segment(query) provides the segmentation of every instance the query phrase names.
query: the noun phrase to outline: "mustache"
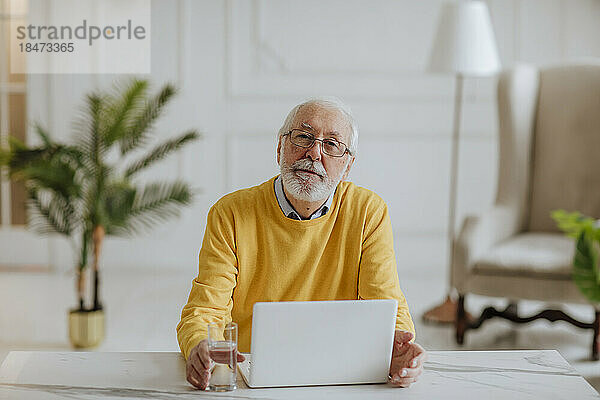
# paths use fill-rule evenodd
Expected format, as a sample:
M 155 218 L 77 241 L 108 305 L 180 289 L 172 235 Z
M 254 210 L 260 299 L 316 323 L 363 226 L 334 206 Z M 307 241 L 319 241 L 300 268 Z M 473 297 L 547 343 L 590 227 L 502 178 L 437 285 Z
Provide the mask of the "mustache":
M 318 161 L 314 162 L 307 158 L 304 158 L 293 163 L 290 167 L 294 170 L 303 170 L 313 172 L 325 178 L 327 177 L 327 173 L 323 165 Z

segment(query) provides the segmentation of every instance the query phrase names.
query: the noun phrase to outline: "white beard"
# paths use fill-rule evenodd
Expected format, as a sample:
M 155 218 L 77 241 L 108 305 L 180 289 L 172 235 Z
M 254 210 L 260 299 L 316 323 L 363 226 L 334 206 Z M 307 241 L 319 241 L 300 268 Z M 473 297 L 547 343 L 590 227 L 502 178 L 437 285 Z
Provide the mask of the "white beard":
M 334 191 L 341 180 L 344 170 L 334 179 L 330 178 L 327 174 L 323 165 L 320 161 L 312 161 L 307 158 L 302 159 L 295 162 L 290 165 L 285 162 L 284 146 L 282 147 L 280 168 L 283 186 L 285 187 L 291 196 L 298 200 L 310 202 L 322 201 L 328 198 Z M 299 170 L 306 170 L 314 172 L 320 176 L 298 171 Z

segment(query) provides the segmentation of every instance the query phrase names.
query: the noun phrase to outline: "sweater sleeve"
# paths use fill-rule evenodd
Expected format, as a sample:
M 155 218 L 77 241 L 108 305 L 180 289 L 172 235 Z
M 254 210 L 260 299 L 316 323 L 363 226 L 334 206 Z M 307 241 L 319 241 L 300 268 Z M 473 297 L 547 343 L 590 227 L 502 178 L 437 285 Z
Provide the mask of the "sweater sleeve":
M 206 228 L 199 256 L 199 270 L 198 275 L 192 282 L 192 286 L 187 303 L 182 310 L 181 319 L 176 329 L 178 342 L 183 355 L 187 361 L 191 351 L 199 342 L 207 337 L 207 323 L 212 322 L 231 322 L 231 312 L 233 305 L 232 295 L 237 279 L 237 263 L 233 214 L 225 212 L 219 208 L 217 203 L 210 210 L 208 214 Z
M 396 324 L 396 329 L 409 331 L 415 334 L 415 328 L 409 310 L 407 302 L 400 288 L 393 243 L 392 229 L 387 206 L 379 197 L 377 201 L 369 205 L 365 225 L 365 233 L 362 245 L 362 251 L 359 269 L 358 293 L 360 299 L 397 299 L 398 305 Z

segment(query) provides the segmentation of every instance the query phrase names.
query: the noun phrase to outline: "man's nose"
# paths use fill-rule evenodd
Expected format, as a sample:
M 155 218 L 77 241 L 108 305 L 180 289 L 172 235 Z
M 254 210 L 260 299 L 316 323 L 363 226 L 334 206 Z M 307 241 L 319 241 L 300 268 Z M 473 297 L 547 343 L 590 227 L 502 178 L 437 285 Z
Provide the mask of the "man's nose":
M 322 143 L 316 140 L 315 141 L 311 147 L 307 149 L 306 154 L 306 156 L 310 158 L 312 161 L 316 161 L 321 159 L 321 149 Z

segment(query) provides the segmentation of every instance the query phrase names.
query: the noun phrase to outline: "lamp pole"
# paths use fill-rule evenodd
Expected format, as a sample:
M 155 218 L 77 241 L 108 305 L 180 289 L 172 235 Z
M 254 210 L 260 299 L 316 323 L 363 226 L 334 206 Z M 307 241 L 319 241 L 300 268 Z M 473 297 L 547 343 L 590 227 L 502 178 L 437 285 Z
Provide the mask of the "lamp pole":
M 458 176 L 458 168 L 460 137 L 460 129 L 462 105 L 462 98 L 464 78 L 462 73 L 457 73 L 455 81 L 454 113 L 453 128 L 450 173 L 449 208 L 448 224 L 449 258 L 448 266 L 452 263 L 454 252 L 454 246 L 453 244 L 455 235 L 456 215 Z M 448 282 L 451 282 L 451 272 L 448 273 Z M 451 271 L 450 267 L 447 271 Z
M 454 253 L 454 245 L 456 218 L 458 179 L 460 142 L 460 127 L 462 111 L 462 102 L 464 82 L 464 76 L 462 72 L 457 72 L 455 78 L 454 103 L 454 109 L 452 139 L 450 166 L 449 199 L 449 203 L 447 227 L 448 253 L 447 271 L 448 275 L 447 283 L 451 282 L 452 267 L 451 269 Z M 426 322 L 447 323 L 454 323 L 456 316 L 457 304 L 455 299 L 453 299 L 451 294 L 452 288 L 449 288 L 445 301 L 439 305 L 425 312 L 423 318 Z
M 430 72 L 452 73 L 455 79 L 454 108 L 454 115 L 451 154 L 448 222 L 447 230 L 449 247 L 448 252 L 448 281 L 451 286 L 456 218 L 459 160 L 459 138 L 464 80 L 464 76 L 483 76 L 495 74 L 500 69 L 500 64 L 490 17 L 486 4 L 482 1 L 452 1 L 444 4 L 441 10 L 437 31 L 432 49 L 429 66 Z M 425 312 L 423 318 L 426 322 L 453 323 L 456 317 L 457 303 L 452 297 L 451 291 L 455 288 L 450 287 L 445 302 Z

